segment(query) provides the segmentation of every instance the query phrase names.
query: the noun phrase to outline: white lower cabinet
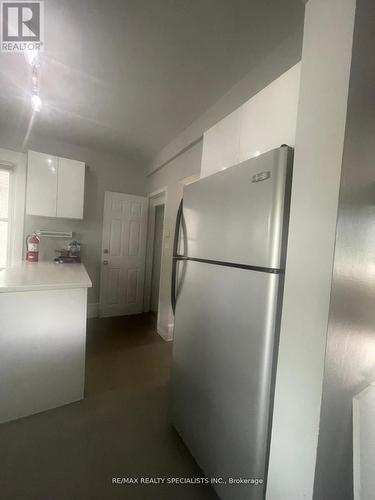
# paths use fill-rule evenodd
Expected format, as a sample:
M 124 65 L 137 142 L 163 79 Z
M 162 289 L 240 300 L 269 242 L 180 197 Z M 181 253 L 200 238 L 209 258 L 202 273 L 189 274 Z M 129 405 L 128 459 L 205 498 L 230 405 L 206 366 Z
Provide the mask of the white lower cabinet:
M 26 214 L 51 217 L 79 219 L 83 219 L 84 191 L 85 165 L 83 162 L 57 157 L 33 151 L 28 151 L 28 158 L 27 191 L 26 208 Z
M 75 289 L 51 289 L 0 293 L 0 388 L 0 423 L 54 408 L 83 399 L 84 395 L 87 288 Z

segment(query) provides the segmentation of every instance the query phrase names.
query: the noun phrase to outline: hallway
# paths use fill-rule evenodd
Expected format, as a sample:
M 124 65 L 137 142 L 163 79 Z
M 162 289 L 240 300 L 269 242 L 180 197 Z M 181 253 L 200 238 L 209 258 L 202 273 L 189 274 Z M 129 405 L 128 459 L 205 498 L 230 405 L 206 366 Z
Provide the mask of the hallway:
M 122 498 L 134 500 L 163 500 L 167 499 L 192 500 L 217 499 L 210 487 L 198 486 L 112 484 L 112 478 L 169 477 L 201 477 L 202 473 L 169 422 L 168 407 L 171 352 L 172 344 L 164 342 L 154 331 L 153 317 L 149 315 L 88 320 L 85 400 L 81 402 L 1 425 L 0 430 L 0 495 L 2 500 L 108 500 Z

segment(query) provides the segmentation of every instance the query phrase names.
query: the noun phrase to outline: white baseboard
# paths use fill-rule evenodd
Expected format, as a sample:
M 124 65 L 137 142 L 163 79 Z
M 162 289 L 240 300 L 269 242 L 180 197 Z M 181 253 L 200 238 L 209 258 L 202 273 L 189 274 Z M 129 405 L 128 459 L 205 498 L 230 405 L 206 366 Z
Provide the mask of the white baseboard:
M 166 341 L 172 341 L 173 339 L 173 334 L 174 324 L 172 323 L 173 324 L 168 324 L 168 329 L 166 329 L 160 326 L 160 324 L 157 325 L 157 333 Z
M 165 341 L 169 341 L 171 339 L 169 339 L 167 331 L 159 326 L 157 328 L 157 332 Z
M 168 338 L 169 336 L 168 340 L 173 340 L 174 330 L 174 323 L 170 323 L 169 325 L 168 323 Z
M 99 315 L 99 303 L 88 303 L 87 306 L 87 317 L 90 318 L 97 318 Z

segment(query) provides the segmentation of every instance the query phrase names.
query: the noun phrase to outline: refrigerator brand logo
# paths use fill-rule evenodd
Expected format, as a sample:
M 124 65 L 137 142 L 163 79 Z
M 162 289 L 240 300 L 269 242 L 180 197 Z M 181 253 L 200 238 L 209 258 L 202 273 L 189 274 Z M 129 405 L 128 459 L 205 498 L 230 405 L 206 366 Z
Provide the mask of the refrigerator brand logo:
M 271 173 L 270 171 L 266 171 L 253 175 L 252 177 L 252 181 L 253 183 L 263 181 L 268 179 L 271 177 Z
M 7 52 L 40 51 L 44 41 L 44 15 L 43 2 L 27 1 L 22 2 L 12 1 L 1 1 L 1 52 Z

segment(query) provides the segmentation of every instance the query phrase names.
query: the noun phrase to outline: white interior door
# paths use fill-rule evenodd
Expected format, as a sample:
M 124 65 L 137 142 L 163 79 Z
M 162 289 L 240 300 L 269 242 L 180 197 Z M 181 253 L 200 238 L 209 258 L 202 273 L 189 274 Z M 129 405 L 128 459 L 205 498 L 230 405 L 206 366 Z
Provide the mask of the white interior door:
M 105 193 L 103 226 L 100 304 L 100 316 L 110 316 L 134 314 L 142 313 L 143 308 L 143 295 L 145 264 L 148 202 L 146 197 L 110 192 Z

